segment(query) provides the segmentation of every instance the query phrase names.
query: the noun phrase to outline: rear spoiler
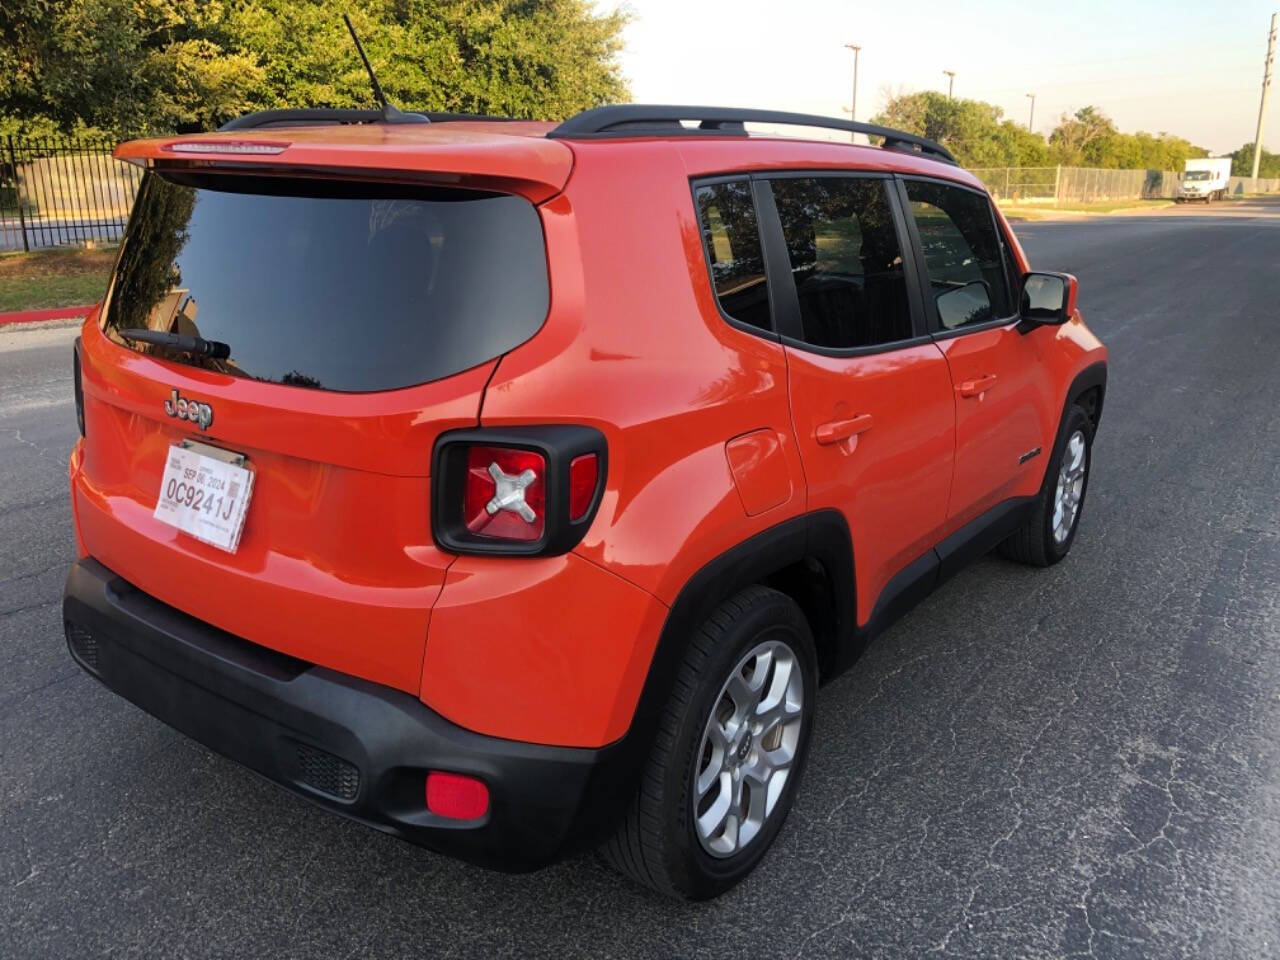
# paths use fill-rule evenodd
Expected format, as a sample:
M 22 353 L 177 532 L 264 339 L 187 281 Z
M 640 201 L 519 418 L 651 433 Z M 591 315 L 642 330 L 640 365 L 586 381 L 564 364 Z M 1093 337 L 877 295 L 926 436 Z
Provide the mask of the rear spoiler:
M 475 128 L 463 130 L 425 125 L 389 125 L 377 123 L 331 123 L 326 126 L 288 127 L 251 127 L 215 133 L 136 140 L 121 144 L 114 152 L 115 158 L 150 169 L 198 168 L 292 176 L 321 176 L 347 179 L 400 180 L 492 190 L 520 195 L 538 204 L 561 192 L 572 170 L 573 154 L 566 145 L 538 136 L 508 135 Z
M 227 122 L 219 128 L 220 132 L 236 130 L 336 124 L 359 124 L 383 122 L 382 110 L 350 108 L 288 108 L 260 111 L 244 115 Z M 415 111 L 414 115 L 424 117 L 431 122 L 477 121 L 514 122 L 514 118 L 479 114 L 423 111 Z

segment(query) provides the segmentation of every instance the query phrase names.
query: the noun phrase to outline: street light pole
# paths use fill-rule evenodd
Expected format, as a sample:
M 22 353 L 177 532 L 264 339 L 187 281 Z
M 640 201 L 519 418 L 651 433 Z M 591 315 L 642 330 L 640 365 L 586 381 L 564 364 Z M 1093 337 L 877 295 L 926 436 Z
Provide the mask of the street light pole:
M 1025 95 L 1030 99 L 1030 111 L 1028 125 L 1028 130 L 1033 132 L 1034 112 L 1036 97 L 1035 93 L 1029 93 Z
M 852 97 L 850 109 L 851 120 L 856 121 L 856 104 L 858 81 L 858 69 L 859 63 L 860 45 L 852 44 L 843 45 L 854 52 L 854 65 L 852 89 Z
M 1277 14 L 1273 13 L 1271 20 L 1266 60 L 1265 61 L 1259 114 L 1255 137 L 1251 177 L 1254 182 L 1255 190 L 1263 147 L 1262 140 L 1267 99 L 1271 80 L 1277 31 Z
M 953 95 L 953 91 L 955 71 L 949 70 L 943 70 L 942 72 L 949 77 L 948 95 L 948 99 L 952 99 Z

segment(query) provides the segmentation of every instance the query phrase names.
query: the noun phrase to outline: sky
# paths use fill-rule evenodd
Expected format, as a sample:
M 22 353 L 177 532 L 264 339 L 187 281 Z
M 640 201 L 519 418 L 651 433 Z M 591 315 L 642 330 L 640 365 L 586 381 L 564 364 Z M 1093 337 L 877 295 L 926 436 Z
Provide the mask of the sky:
M 1027 124 L 1031 102 L 1025 94 L 1036 93 L 1034 128 L 1047 135 L 1062 114 L 1091 104 L 1101 108 L 1124 131 L 1171 132 L 1220 155 L 1254 139 L 1270 17 L 1280 0 L 1234 0 L 1226 3 L 1142 2 L 1020 3 L 1002 2 L 840 2 L 836 0 L 629 0 L 619 6 L 632 15 L 620 61 L 636 102 L 752 107 L 848 116 L 854 56 L 843 44 L 860 44 L 857 119 L 869 120 L 890 93 L 948 89 L 944 70 L 955 71 L 955 95 L 995 103 L 1012 119 Z M 1280 45 L 1262 141 L 1268 150 L 1280 153 Z M 602 10 L 614 6 L 609 0 L 596 0 Z

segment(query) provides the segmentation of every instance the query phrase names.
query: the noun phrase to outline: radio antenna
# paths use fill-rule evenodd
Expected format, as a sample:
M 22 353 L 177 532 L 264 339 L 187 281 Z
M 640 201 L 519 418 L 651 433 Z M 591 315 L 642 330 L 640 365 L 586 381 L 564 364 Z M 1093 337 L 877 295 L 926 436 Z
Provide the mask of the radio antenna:
M 343 18 L 352 38 L 358 54 L 369 77 L 375 99 L 379 106 L 384 123 L 429 123 L 429 118 L 420 114 L 404 112 L 388 101 L 349 16 L 344 12 Z

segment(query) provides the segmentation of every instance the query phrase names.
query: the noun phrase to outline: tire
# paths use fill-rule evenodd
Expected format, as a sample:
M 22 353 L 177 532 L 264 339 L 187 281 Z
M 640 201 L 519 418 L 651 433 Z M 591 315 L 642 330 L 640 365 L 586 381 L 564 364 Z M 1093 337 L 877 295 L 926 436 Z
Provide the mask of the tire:
M 770 847 L 787 816 L 803 772 L 812 726 L 818 675 L 815 645 L 807 622 L 797 604 L 786 595 L 767 587 L 751 586 L 721 604 L 696 633 L 679 668 L 636 794 L 618 831 L 601 848 L 605 859 L 618 871 L 650 889 L 677 898 L 704 900 L 723 894 L 750 873 Z M 766 758 L 779 759 L 790 753 L 790 764 L 771 770 Z M 747 704 L 754 689 L 759 711 Z M 700 780 L 706 792 L 695 800 Z M 754 785 L 761 775 L 769 789 Z M 720 826 L 700 831 L 699 823 Z M 721 733 L 717 747 L 712 727 Z M 779 787 L 773 783 L 786 770 Z M 738 815 L 731 810 L 739 799 Z
M 1082 408 L 1073 404 L 1068 409 L 1040 491 L 1033 507 L 1023 525 L 1001 544 L 1001 552 L 1011 559 L 1037 566 L 1050 566 L 1062 560 L 1070 550 L 1078 529 L 1080 516 L 1083 511 L 1091 463 L 1091 453 L 1094 431 L 1092 422 Z M 1064 528 L 1063 522 L 1072 502 L 1074 504 Z M 1062 497 L 1063 513 L 1056 512 Z

